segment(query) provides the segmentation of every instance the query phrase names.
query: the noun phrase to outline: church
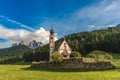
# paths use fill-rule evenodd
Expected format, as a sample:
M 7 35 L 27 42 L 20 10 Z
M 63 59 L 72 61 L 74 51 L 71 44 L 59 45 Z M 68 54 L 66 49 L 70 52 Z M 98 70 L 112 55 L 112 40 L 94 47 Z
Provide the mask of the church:
M 62 42 L 56 45 L 55 44 L 55 37 L 54 33 L 55 33 L 53 29 L 54 28 L 51 28 L 49 38 L 49 54 L 50 54 L 49 58 L 51 62 L 51 55 L 54 51 L 58 51 L 60 54 L 63 54 L 63 59 L 65 59 L 70 58 L 70 55 L 72 51 L 67 42 L 64 37 L 64 40 Z

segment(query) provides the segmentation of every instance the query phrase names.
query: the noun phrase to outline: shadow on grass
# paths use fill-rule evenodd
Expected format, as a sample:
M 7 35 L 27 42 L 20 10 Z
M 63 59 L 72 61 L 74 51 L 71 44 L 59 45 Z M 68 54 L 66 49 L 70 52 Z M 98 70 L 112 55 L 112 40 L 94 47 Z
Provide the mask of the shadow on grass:
M 103 71 L 101 72 L 108 71 L 120 71 L 120 67 L 118 68 L 111 69 L 97 70 L 90 70 L 76 69 L 50 69 L 46 68 L 48 69 L 45 69 L 41 68 L 43 69 L 35 68 L 27 67 L 29 68 L 21 68 L 22 70 L 27 71 L 37 71 L 50 72 L 90 72 Z

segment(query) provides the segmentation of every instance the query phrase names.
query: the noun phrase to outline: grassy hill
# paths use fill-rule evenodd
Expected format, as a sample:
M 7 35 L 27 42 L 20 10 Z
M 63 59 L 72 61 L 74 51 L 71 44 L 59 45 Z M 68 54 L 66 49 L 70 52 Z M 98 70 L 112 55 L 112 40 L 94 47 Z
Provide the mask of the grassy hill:
M 19 46 L 9 47 L 11 48 L 0 49 L 0 63 L 12 63 L 17 62 L 21 60 L 22 60 L 23 54 L 27 51 L 31 50 L 31 49 L 24 45 L 17 45 Z
M 86 57 L 92 57 L 105 58 L 109 57 L 110 58 L 113 60 L 120 60 L 120 54 L 115 53 L 111 52 L 102 51 L 98 50 L 95 50 L 86 55 Z

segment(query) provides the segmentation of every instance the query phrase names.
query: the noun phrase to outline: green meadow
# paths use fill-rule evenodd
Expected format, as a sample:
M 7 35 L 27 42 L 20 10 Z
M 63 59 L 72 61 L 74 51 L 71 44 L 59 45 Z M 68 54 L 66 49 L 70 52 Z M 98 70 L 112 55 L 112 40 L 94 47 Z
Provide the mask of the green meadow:
M 82 70 L 84 71 L 78 70 L 57 70 L 41 69 L 34 69 L 30 68 L 30 65 L 0 65 L 0 80 L 120 80 L 120 71 L 119 66 L 120 66 L 119 62 L 117 63 L 116 63 L 118 67 L 117 69 L 108 70 L 94 71 Z

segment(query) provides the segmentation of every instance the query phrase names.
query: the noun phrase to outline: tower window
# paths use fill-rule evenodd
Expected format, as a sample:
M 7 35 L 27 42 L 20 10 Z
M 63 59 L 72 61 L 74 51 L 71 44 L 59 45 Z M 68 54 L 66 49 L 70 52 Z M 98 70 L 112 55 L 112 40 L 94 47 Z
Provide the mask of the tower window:
M 50 38 L 53 39 L 53 37 Z

